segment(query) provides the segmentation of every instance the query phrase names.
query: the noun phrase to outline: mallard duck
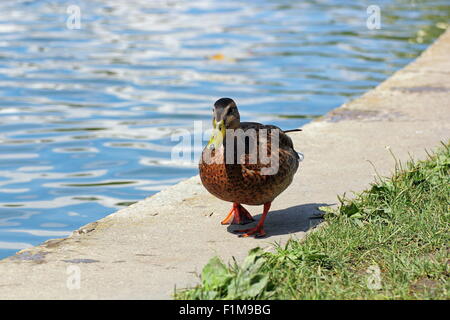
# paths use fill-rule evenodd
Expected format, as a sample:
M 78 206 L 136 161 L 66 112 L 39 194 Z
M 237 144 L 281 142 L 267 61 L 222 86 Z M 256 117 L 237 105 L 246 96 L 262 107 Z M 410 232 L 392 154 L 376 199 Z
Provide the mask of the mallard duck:
M 221 224 L 246 224 L 254 221 L 253 216 L 241 205 L 263 205 L 263 213 L 256 227 L 236 231 L 244 237 L 252 236 L 261 237 L 266 235 L 263 228 L 265 219 L 270 209 L 272 201 L 290 185 L 298 168 L 300 160 L 298 153 L 294 150 L 292 139 L 285 133 L 295 131 L 301 131 L 301 129 L 288 130 L 284 131 L 273 125 L 268 125 L 252 122 L 241 122 L 239 112 L 236 104 L 231 98 L 221 98 L 215 102 L 213 110 L 213 132 L 207 145 L 203 150 L 199 165 L 200 178 L 204 187 L 213 195 L 220 199 L 233 203 L 233 207 Z M 270 163 L 263 155 L 270 155 Z M 256 137 L 256 143 L 250 141 Z

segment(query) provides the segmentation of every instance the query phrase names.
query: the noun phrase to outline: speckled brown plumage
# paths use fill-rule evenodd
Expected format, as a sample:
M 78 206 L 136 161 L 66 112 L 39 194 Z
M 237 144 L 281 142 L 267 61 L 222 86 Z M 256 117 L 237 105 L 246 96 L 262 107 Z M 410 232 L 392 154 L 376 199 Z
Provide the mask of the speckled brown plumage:
M 279 171 L 272 175 L 265 175 L 261 174 L 261 169 L 270 167 L 270 164 L 262 164 L 258 156 L 258 162 L 254 164 L 249 163 L 250 154 L 256 150 L 247 150 L 242 159 L 241 163 L 226 164 L 224 160 L 228 152 L 236 152 L 228 149 L 225 142 L 220 148 L 212 151 L 212 157 L 213 163 L 207 163 L 203 160 L 208 148 L 203 151 L 199 166 L 200 176 L 202 183 L 209 192 L 222 200 L 241 204 L 254 205 L 261 205 L 272 201 L 291 184 L 293 177 L 297 170 L 299 165 L 299 157 L 297 153 L 293 148 L 292 140 L 279 128 L 275 126 L 251 122 L 241 122 L 239 128 L 245 131 L 249 129 L 255 129 L 258 138 L 260 129 L 271 130 L 273 136 L 275 129 L 279 134 L 279 152 L 275 154 L 274 160 L 279 162 Z M 269 134 L 267 146 L 269 155 L 271 152 L 271 148 L 272 136 Z M 252 149 L 247 142 L 246 149 Z
M 243 237 L 253 236 L 258 237 L 265 236 L 264 222 L 273 200 L 291 184 L 293 177 L 299 166 L 299 156 L 294 149 L 292 141 L 280 128 L 272 125 L 265 125 L 253 122 L 240 122 L 240 115 L 236 104 L 231 98 L 221 98 L 215 102 L 213 110 L 213 130 L 210 141 L 203 151 L 199 165 L 200 177 L 203 184 L 210 193 L 222 200 L 233 202 L 232 210 L 220 224 L 245 224 L 254 221 L 253 217 L 241 204 L 264 205 L 263 213 L 255 227 L 241 230 L 234 230 Z

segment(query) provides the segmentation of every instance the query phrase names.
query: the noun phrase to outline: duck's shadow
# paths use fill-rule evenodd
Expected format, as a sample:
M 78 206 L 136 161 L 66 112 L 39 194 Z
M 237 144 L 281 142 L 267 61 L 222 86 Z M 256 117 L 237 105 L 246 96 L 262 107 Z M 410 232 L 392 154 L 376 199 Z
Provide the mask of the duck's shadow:
M 266 232 L 265 240 L 266 239 L 272 236 L 291 234 L 299 232 L 305 232 L 313 228 L 323 221 L 323 212 L 317 209 L 322 206 L 330 206 L 330 204 L 322 203 L 309 203 L 295 206 L 280 210 L 269 211 L 264 224 L 264 229 Z M 262 213 L 254 216 L 255 221 L 245 225 L 229 225 L 227 229 L 228 232 L 236 234 L 236 230 L 251 228 L 257 224 L 262 215 Z

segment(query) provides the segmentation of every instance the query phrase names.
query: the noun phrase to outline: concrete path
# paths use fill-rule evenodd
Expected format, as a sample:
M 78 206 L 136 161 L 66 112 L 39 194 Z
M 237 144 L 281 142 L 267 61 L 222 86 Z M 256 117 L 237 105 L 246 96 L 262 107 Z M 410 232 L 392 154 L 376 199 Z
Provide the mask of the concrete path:
M 337 203 L 336 195 L 351 191 L 359 191 L 367 187 L 374 178 L 373 164 L 381 175 L 389 175 L 395 162 L 387 149 L 390 148 L 399 159 L 406 160 L 409 152 L 414 158 L 424 158 L 426 149 L 431 150 L 450 137 L 450 31 L 446 31 L 420 58 L 362 97 L 335 110 L 324 117 L 305 126 L 303 132 L 291 134 L 297 149 L 306 155 L 293 184 L 274 202 L 266 223 L 269 237 L 263 239 L 239 238 L 219 223 L 229 211 L 230 204 L 218 200 L 206 193 L 197 176 L 80 229 L 67 239 L 51 240 L 40 246 L 22 251 L 15 256 L 0 261 L 0 299 L 110 299 L 169 299 L 174 289 L 196 284 L 203 265 L 215 254 L 229 261 L 233 256 L 240 260 L 250 249 L 256 246 L 269 248 L 273 242 L 284 242 L 291 237 L 302 238 L 307 230 L 316 225 L 318 220 L 313 219 L 319 205 Z M 259 217 L 262 207 L 249 207 L 251 213 Z M 76 288 L 79 275 L 80 289 Z

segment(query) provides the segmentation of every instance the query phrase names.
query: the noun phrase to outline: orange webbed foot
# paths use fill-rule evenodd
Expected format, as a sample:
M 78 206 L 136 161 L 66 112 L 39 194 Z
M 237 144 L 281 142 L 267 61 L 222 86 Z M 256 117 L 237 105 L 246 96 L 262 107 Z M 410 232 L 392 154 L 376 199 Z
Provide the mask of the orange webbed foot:
M 255 236 L 255 238 L 263 237 L 267 235 L 263 228 L 264 222 L 268 212 L 270 210 L 271 202 L 269 202 L 264 204 L 264 208 L 263 213 L 261 218 L 256 226 L 257 227 L 247 229 L 239 230 L 234 231 L 237 233 L 244 233 L 238 236 L 240 237 L 244 237 Z
M 241 205 L 237 203 L 233 203 L 233 207 L 227 216 L 221 223 L 222 225 L 229 224 L 241 224 L 241 225 L 249 223 L 253 221 L 255 221 L 254 220 L 250 213 Z
M 257 227 L 247 229 L 239 230 L 234 231 L 237 233 L 242 233 L 244 234 L 240 234 L 239 237 L 245 237 L 254 236 L 257 238 L 263 237 L 266 236 L 266 233 L 262 227 L 261 227 L 255 226 Z

